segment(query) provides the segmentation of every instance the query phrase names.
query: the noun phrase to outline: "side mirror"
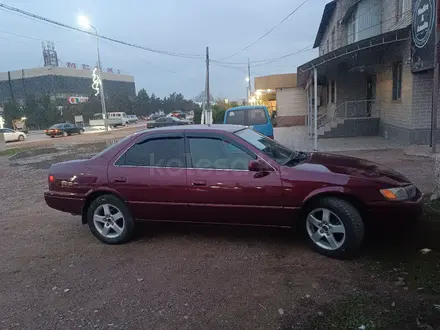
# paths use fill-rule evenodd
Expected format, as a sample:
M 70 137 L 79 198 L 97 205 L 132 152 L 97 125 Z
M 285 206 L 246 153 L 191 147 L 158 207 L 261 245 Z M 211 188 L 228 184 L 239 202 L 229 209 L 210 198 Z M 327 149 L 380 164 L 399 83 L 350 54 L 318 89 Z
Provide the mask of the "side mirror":
M 256 172 L 269 172 L 273 170 L 270 166 L 262 161 L 258 160 L 254 160 L 249 162 L 249 166 L 248 167 L 249 171 Z

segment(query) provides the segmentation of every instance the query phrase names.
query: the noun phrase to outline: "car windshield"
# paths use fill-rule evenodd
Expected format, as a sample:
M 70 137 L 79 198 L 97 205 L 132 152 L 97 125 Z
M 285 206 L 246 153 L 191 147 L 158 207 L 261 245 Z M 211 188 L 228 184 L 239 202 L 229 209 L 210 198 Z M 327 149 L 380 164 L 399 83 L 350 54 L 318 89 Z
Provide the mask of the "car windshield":
M 251 144 L 269 157 L 274 160 L 281 165 L 297 164 L 297 162 L 291 162 L 294 161 L 299 161 L 305 159 L 306 154 L 302 152 L 294 151 L 263 135 L 258 133 L 253 130 L 249 129 L 243 129 L 234 133 L 244 140 Z

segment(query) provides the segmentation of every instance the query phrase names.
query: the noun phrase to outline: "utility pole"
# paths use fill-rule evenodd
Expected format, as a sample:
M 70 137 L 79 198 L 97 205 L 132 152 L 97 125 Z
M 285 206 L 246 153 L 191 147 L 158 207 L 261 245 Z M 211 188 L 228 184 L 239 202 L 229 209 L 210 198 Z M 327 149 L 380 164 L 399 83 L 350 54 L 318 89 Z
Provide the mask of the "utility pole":
M 250 61 L 248 57 L 248 100 L 250 99 L 252 95 L 251 82 L 251 76 L 250 65 Z
M 206 80 L 205 84 L 206 102 L 206 111 L 207 115 L 205 119 L 207 124 L 210 125 L 212 121 L 212 116 L 210 106 L 210 94 L 209 75 L 209 48 L 207 45 L 206 50 Z
M 439 96 L 438 92 L 439 84 L 439 68 L 438 53 L 439 35 L 438 30 L 439 26 L 438 21 L 439 17 L 438 16 L 438 1 L 436 1 L 435 9 L 434 14 L 435 12 L 435 18 L 434 20 L 435 24 L 434 30 L 435 36 L 434 59 L 434 63 L 433 88 L 432 110 L 431 127 L 431 141 L 432 153 L 436 153 L 437 135 L 436 133 L 437 129 L 437 122 L 438 104 Z

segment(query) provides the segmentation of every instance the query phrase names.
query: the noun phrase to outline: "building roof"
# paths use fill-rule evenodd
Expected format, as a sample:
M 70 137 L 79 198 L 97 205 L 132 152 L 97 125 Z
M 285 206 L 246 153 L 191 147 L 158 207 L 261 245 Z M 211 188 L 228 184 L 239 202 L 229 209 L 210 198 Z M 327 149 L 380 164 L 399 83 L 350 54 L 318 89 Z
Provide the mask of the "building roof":
M 62 67 L 40 67 L 37 68 L 18 70 L 0 73 L 0 81 L 4 81 L 9 80 L 9 75 L 11 80 L 17 79 L 21 79 L 37 77 L 46 76 L 60 76 L 82 78 L 92 78 L 92 71 L 88 70 Z M 128 82 L 134 82 L 134 77 L 130 75 L 118 74 L 111 73 L 107 72 L 102 72 L 103 80 L 119 81 Z
M 336 7 L 336 4 L 337 0 L 334 0 L 326 4 L 322 17 L 321 21 L 316 37 L 313 47 L 314 48 L 318 47 L 320 44 L 328 25 Z
M 279 74 L 257 77 L 256 76 L 254 80 L 255 90 L 265 90 L 272 89 L 274 90 L 278 88 L 293 88 L 297 86 L 297 73 L 290 73 L 288 74 Z

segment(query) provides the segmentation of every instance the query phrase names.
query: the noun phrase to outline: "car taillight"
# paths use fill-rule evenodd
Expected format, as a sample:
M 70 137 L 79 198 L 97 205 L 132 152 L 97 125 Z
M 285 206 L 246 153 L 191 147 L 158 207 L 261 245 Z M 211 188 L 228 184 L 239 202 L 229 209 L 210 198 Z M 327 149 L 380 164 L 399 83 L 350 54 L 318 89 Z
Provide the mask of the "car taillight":
M 267 136 L 271 139 L 274 139 L 274 136 L 272 135 Z
M 53 175 L 49 175 L 48 179 L 50 184 L 51 183 L 55 180 L 55 179 Z

